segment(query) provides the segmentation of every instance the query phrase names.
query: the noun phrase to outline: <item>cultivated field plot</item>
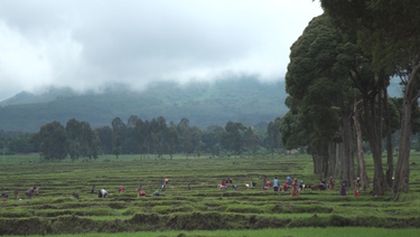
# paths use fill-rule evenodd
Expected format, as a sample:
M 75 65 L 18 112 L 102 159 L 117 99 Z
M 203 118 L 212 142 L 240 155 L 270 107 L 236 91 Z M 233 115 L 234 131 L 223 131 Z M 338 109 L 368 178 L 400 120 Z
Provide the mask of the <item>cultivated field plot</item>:
M 62 233 L 182 230 L 199 230 L 298 227 L 352 226 L 365 227 L 412 228 L 420 227 L 420 157 L 414 154 L 411 161 L 411 193 L 402 196 L 402 200 L 397 202 L 391 201 L 390 196 L 375 198 L 364 192 L 360 199 L 355 199 L 350 192 L 348 197 L 339 197 L 337 185 L 336 191 L 312 191 L 306 190 L 297 198 L 292 198 L 289 193 L 262 190 L 262 176 L 272 177 L 277 176 L 282 180 L 289 175 L 304 180 L 306 184 L 320 182 L 312 173 L 312 164 L 309 156 L 282 156 L 278 155 L 210 158 L 177 156 L 172 159 L 166 158 L 131 156 L 121 156 L 118 160 L 111 156 L 105 156 L 93 161 L 84 161 L 42 162 L 37 155 L 31 156 L 0 156 L 0 192 L 9 192 L 9 200 L 1 203 L 0 216 L 0 234 L 39 234 Z M 218 190 L 217 185 L 221 179 L 229 176 L 238 187 L 236 191 L 230 188 L 225 191 Z M 164 176 L 170 180 L 166 191 L 159 197 L 151 194 L 158 189 Z M 107 198 L 98 198 L 97 193 L 91 194 L 91 186 L 96 184 L 96 189 L 104 188 L 111 192 Z M 24 191 L 34 185 L 40 186 L 40 194 L 30 199 L 24 195 Z M 138 199 L 136 189 L 141 184 L 145 189 L 147 196 Z M 255 189 L 249 189 L 244 186 L 252 180 L 258 184 Z M 118 193 L 118 188 L 122 184 L 127 190 L 123 193 Z M 14 199 L 14 190 L 19 190 L 19 199 Z M 79 193 L 80 199 L 73 197 L 74 192 Z

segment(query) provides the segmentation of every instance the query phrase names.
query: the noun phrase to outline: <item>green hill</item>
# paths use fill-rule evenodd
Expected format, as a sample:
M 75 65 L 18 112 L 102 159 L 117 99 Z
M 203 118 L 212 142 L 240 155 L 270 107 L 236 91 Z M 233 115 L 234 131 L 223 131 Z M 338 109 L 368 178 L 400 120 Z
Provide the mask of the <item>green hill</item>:
M 255 124 L 271 120 L 275 117 L 281 115 L 287 111 L 284 101 L 286 96 L 284 81 L 266 83 L 258 81 L 255 77 L 243 77 L 237 78 L 220 80 L 211 83 L 203 82 L 195 82 L 182 85 L 172 82 L 161 82 L 152 84 L 142 91 L 133 91 L 128 86 L 120 85 L 109 87 L 100 93 L 90 92 L 79 94 L 67 88 L 52 88 L 46 92 L 38 95 L 25 92 L 20 93 L 9 99 L 0 102 L 0 129 L 10 131 L 37 131 L 41 125 L 53 120 L 64 122 L 71 118 L 88 121 L 95 127 L 109 125 L 112 119 L 118 116 L 125 120 L 131 115 L 137 115 L 143 119 L 149 119 L 158 116 L 163 116 L 169 121 L 177 122 L 182 118 L 188 118 L 192 124 L 202 127 L 215 124 L 223 125 L 230 120 L 240 121 L 247 124 Z

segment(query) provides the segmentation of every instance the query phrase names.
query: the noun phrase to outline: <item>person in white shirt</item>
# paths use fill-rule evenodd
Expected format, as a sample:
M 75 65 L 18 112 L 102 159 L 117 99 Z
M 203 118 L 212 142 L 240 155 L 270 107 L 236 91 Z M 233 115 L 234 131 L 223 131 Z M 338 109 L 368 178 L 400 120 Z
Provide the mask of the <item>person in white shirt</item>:
M 100 189 L 98 193 L 98 197 L 101 198 L 106 198 L 108 194 L 108 193 L 109 192 L 104 189 Z

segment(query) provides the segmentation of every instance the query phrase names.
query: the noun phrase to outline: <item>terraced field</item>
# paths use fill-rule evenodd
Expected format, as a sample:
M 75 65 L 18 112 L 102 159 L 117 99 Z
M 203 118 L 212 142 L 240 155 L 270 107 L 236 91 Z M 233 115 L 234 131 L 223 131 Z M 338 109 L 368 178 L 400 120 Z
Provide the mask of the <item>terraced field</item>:
M 416 228 L 420 227 L 420 158 L 417 154 L 412 157 L 411 172 L 411 193 L 403 195 L 401 202 L 391 201 L 389 196 L 375 198 L 364 192 L 359 200 L 352 196 L 344 197 L 339 196 L 338 191 L 304 191 L 299 198 L 292 198 L 289 193 L 266 191 L 261 190 L 262 175 L 270 177 L 278 176 L 282 178 L 290 175 L 304 180 L 306 184 L 318 182 L 317 178 L 311 175 L 312 167 L 310 158 L 306 156 L 265 156 L 223 157 L 219 158 L 178 156 L 173 159 L 166 158 L 131 156 L 122 156 L 118 159 L 107 155 L 94 161 L 83 161 L 43 162 L 36 156 L 0 156 L 0 192 L 9 192 L 9 200 L 1 203 L 0 216 L 0 235 L 9 234 L 39 234 L 101 232 L 120 232 L 178 230 L 215 230 L 261 228 L 349 226 L 365 227 Z M 220 180 L 229 176 L 239 188 L 222 191 L 216 187 Z M 90 192 L 92 185 L 107 189 L 111 194 L 102 200 Z M 168 189 L 159 196 L 150 195 L 159 187 L 163 177 L 170 177 Z M 30 199 L 23 194 L 26 189 L 37 184 L 40 188 L 40 194 Z M 142 198 L 137 198 L 136 189 L 141 183 L 148 195 Z M 247 189 L 244 185 L 252 180 L 258 183 L 256 189 Z M 126 193 L 118 193 L 118 188 L 121 184 L 126 187 Z M 19 190 L 20 197 L 15 199 L 13 194 L 14 190 Z M 74 191 L 80 195 L 80 199 L 73 197 Z M 409 233 L 420 233 L 414 229 Z

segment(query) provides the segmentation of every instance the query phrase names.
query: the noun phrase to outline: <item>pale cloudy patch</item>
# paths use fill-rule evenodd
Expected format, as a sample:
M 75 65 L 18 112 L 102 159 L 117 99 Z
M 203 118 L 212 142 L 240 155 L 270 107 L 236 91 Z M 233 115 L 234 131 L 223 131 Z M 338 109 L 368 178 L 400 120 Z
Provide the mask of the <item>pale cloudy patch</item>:
M 96 89 L 111 83 L 125 83 L 134 88 L 142 88 L 150 82 L 158 80 L 175 80 L 181 82 L 192 80 L 213 80 L 227 72 L 260 75 L 263 80 L 277 80 L 283 77 L 287 66 L 290 46 L 298 37 L 311 19 L 322 12 L 319 3 L 306 0 L 155 0 L 91 0 L 87 1 L 81 0 L 1 0 L 0 5 L 0 82 L 3 86 L 0 90 L 0 99 L 23 90 L 33 90 L 47 86 L 68 86 L 81 91 L 88 89 Z

